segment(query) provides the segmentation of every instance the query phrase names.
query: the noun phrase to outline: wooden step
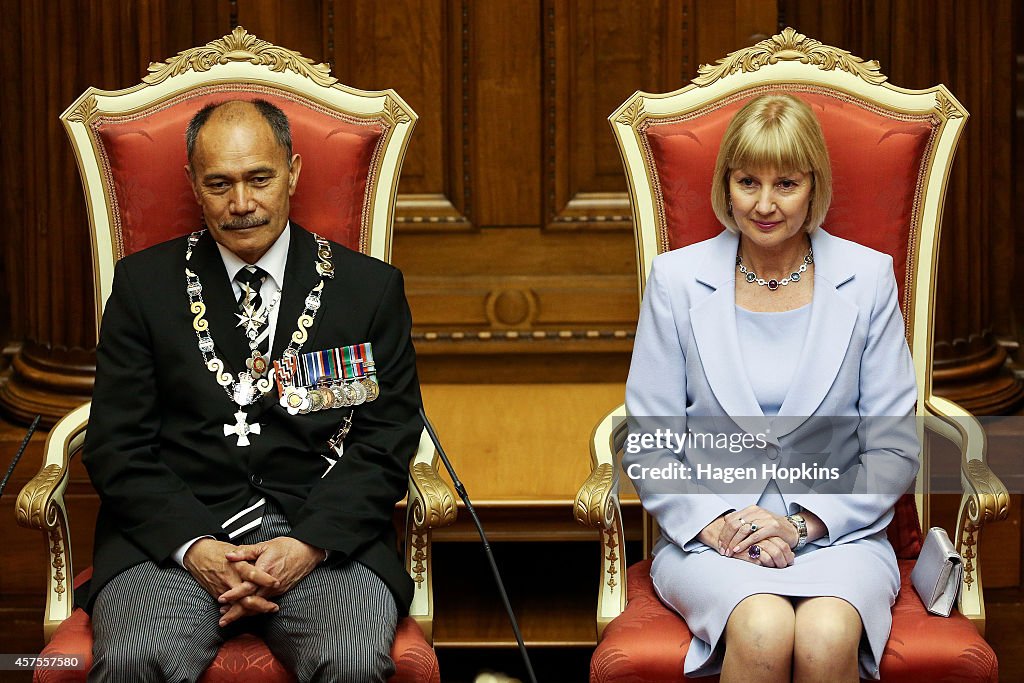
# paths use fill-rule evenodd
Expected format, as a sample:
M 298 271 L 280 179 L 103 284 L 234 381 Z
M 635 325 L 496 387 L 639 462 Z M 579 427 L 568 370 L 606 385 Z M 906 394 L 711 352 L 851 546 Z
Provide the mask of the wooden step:
M 528 647 L 548 648 L 561 647 L 593 647 L 596 643 L 595 613 L 598 578 L 598 547 L 596 541 L 553 543 L 495 543 L 492 548 L 514 611 L 519 621 L 524 641 Z M 434 545 L 435 597 L 434 645 L 438 648 L 516 648 L 514 634 L 481 546 L 468 543 L 439 543 Z

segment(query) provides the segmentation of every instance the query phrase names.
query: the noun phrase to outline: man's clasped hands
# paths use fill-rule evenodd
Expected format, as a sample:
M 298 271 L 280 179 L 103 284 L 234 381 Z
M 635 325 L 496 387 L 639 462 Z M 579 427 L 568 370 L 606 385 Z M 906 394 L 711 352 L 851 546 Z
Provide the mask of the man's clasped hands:
M 324 552 L 295 538 L 280 536 L 265 542 L 240 546 L 210 538 L 202 538 L 191 545 L 184 558 L 184 566 L 196 579 L 221 605 L 221 617 L 219 624 L 222 628 L 244 616 L 277 612 L 280 607 L 270 599 L 285 593 L 292 588 L 324 560 Z

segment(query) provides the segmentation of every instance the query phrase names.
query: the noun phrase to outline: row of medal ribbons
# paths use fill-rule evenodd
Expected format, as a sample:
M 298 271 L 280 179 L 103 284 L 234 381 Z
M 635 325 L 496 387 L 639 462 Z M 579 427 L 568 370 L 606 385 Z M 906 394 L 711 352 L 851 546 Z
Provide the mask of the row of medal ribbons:
M 322 410 L 355 406 L 375 400 L 379 394 L 371 343 L 365 343 L 313 352 L 299 355 L 287 355 L 275 363 L 275 376 L 281 404 L 290 414 L 305 414 Z

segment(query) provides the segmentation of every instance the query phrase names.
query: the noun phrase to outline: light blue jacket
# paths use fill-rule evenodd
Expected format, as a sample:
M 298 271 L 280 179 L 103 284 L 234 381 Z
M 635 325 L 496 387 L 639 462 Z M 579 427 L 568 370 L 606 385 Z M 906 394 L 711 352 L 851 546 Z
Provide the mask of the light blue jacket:
M 790 513 L 805 508 L 820 516 L 829 532 L 817 545 L 844 543 L 871 535 L 888 526 L 897 497 L 912 484 L 918 468 L 919 440 L 912 420 L 918 391 L 898 301 L 891 257 L 818 229 L 810 235 L 814 254 L 814 290 L 807 336 L 793 380 L 777 417 L 765 418 L 748 380 L 737 334 L 735 307 L 735 264 L 739 235 L 726 231 L 709 240 L 657 256 L 654 261 L 641 310 L 626 391 L 626 411 L 632 416 L 674 416 L 694 422 L 693 417 L 724 418 L 732 430 L 761 435 L 767 447 L 750 449 L 745 455 L 748 462 L 788 464 L 788 455 L 812 416 L 891 417 L 899 420 L 839 420 L 829 449 L 844 452 L 859 463 L 856 494 L 831 495 L 809 492 L 806 487 L 779 485 Z M 671 493 L 667 484 L 632 478 L 646 510 L 657 519 L 663 536 L 687 550 L 705 549 L 694 537 L 719 515 L 757 502 L 760 491 L 737 492 L 737 487 L 716 481 L 687 482 Z M 637 462 L 649 468 L 681 460 L 684 456 L 668 450 L 649 449 L 623 455 L 623 468 Z

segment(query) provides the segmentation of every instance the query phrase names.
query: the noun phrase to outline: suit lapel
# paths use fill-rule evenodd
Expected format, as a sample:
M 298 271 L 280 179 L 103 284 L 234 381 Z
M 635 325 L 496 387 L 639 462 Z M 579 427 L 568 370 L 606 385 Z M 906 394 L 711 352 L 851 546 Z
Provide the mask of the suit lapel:
M 820 229 L 811 235 L 815 261 L 815 286 L 808 329 L 801 355 L 788 392 L 780 409 L 774 430 L 777 436 L 783 436 L 794 430 L 816 411 L 834 382 L 847 352 L 859 311 L 856 305 L 838 293 L 837 289 L 853 278 L 854 274 L 836 252 L 836 239 Z
M 223 260 L 212 237 L 208 231 L 200 237 L 187 266 L 198 275 L 203 287 L 203 298 L 206 305 L 206 317 L 210 325 L 210 333 L 216 346 L 218 357 L 224 362 L 226 367 L 237 372 L 245 369 L 244 361 L 250 354 L 247 340 L 235 314 L 238 308 Z
M 706 379 L 715 397 L 728 416 L 741 428 L 750 433 L 763 431 L 763 415 L 747 376 L 740 349 L 736 324 L 734 272 L 738 235 L 724 231 L 716 238 L 709 254 L 695 275 L 697 281 L 716 290 L 691 308 L 691 325 Z

